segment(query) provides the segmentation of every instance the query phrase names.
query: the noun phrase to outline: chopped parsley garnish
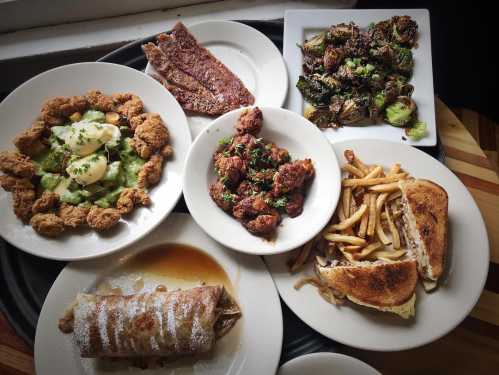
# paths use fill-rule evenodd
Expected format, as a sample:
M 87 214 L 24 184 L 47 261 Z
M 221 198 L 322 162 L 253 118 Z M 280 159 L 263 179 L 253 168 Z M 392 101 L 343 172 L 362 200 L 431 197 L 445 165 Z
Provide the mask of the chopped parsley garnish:
M 219 140 L 219 145 L 223 145 L 225 146 L 231 144 L 233 140 L 233 137 L 226 137 Z
M 222 199 L 227 202 L 235 203 L 235 195 L 227 192 L 226 192 L 222 194 Z
M 230 152 L 228 150 L 224 150 L 226 151 L 223 151 L 223 156 L 226 157 L 230 157 Z
M 225 185 L 228 180 L 228 176 L 224 176 L 220 178 L 220 182 Z
M 284 196 L 274 200 L 271 205 L 275 208 L 279 209 L 280 208 L 285 208 L 287 203 L 288 203 L 288 200 L 286 196 Z

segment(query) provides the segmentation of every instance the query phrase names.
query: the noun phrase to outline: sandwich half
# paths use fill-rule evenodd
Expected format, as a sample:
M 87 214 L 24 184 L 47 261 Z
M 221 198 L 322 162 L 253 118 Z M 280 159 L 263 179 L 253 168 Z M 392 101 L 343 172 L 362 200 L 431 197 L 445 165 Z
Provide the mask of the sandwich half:
M 447 248 L 448 208 L 448 194 L 442 187 L 431 181 L 420 179 L 399 181 L 402 194 L 402 207 L 403 211 L 402 220 L 402 230 L 408 249 L 413 252 L 417 260 L 419 273 L 426 291 L 433 290 L 436 286 L 439 278 L 443 273 Z
M 352 302 L 385 312 L 392 312 L 406 319 L 415 315 L 415 303 L 416 297 L 415 292 L 418 279 L 416 259 L 407 259 L 402 261 L 386 262 L 382 261 L 370 262 L 359 262 L 355 265 L 340 265 L 322 266 L 316 263 L 316 272 L 322 283 L 330 288 L 337 294 L 345 296 Z

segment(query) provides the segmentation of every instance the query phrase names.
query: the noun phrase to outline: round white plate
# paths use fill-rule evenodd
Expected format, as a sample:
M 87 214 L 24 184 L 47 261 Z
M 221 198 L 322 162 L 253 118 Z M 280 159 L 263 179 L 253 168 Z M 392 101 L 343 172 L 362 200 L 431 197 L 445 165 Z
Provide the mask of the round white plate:
M 209 194 L 209 186 L 216 178 L 212 162 L 212 155 L 218 147 L 220 138 L 229 137 L 235 134 L 234 126 L 243 109 L 234 110 L 220 117 L 201 132 L 192 145 L 186 163 L 184 178 L 184 198 L 191 214 L 198 224 L 212 237 L 226 246 L 236 250 L 252 254 L 276 254 L 298 247 L 313 237 L 326 225 L 333 213 L 340 194 L 340 171 L 336 157 L 330 144 L 317 127 L 313 126 L 309 121 L 290 111 L 278 108 L 260 107 L 263 113 L 263 128 L 259 135 L 265 139 L 274 142 L 280 147 L 287 149 L 294 160 L 308 158 L 312 159 L 316 172 L 315 178 L 307 192 L 303 213 L 295 218 L 284 217 L 281 224 L 277 229 L 277 236 L 271 242 L 251 234 L 234 218 L 223 211 L 214 203 Z
M 452 172 L 434 158 L 412 147 L 397 143 L 378 140 L 352 140 L 332 144 L 339 160 L 344 160 L 343 153 L 344 149 L 352 149 L 361 160 L 368 164 L 378 164 L 388 167 L 397 162 L 401 163 L 403 169 L 414 177 L 432 180 L 446 189 L 449 199 L 449 247 L 445 271 L 438 289 L 427 295 L 421 286 L 417 287 L 416 315 L 413 319 L 405 320 L 391 313 L 383 313 L 348 303 L 338 307 L 327 303 L 318 294 L 314 287 L 307 285 L 297 292 L 293 286 L 298 279 L 305 275 L 314 275 L 311 265 L 300 274 L 290 275 L 287 270 L 286 261 L 290 255 L 265 257 L 265 259 L 281 296 L 289 307 L 308 325 L 325 336 L 347 345 L 369 350 L 392 351 L 409 349 L 429 343 L 443 336 L 455 327 L 468 315 L 480 296 L 486 279 L 489 262 L 489 247 L 486 229 L 479 210 L 467 189 Z
M 324 375 L 328 375 L 332 374 L 337 375 L 381 375 L 377 370 L 363 362 L 355 358 L 341 354 L 335 353 L 327 353 L 314 353 L 300 356 L 289 361 L 280 367 L 277 375 L 301 375 L 305 374 Z
M 168 127 L 174 152 L 173 158 L 167 162 L 160 183 L 149 191 L 153 203 L 150 208 L 140 208 L 124 219 L 112 230 L 101 234 L 89 230 L 71 231 L 57 239 L 50 239 L 39 236 L 29 225 L 25 225 L 13 214 L 11 194 L 0 189 L 0 235 L 13 245 L 31 254 L 45 258 L 61 260 L 76 260 L 95 257 L 110 253 L 124 247 L 146 235 L 168 215 L 175 205 L 182 192 L 182 176 L 184 163 L 191 141 L 185 114 L 172 95 L 153 79 L 138 71 L 124 66 L 106 63 L 79 63 L 52 69 L 33 78 L 17 88 L 0 105 L 0 150 L 15 149 L 12 141 L 17 133 L 29 127 L 38 115 L 44 102 L 51 97 L 81 95 L 92 89 L 97 89 L 107 94 L 122 92 L 130 92 L 139 96 L 144 103 L 146 111 L 159 113 Z
M 255 105 L 263 106 L 282 107 L 288 88 L 288 78 L 284 61 L 282 55 L 272 41 L 262 33 L 255 29 L 242 23 L 229 21 L 207 21 L 187 26 L 198 42 L 206 48 L 238 77 L 255 97 Z M 187 116 L 193 138 L 197 137 L 201 130 L 212 121 L 213 117 L 197 115 Z M 154 68 L 148 63 L 145 72 L 150 73 L 154 72 Z
M 104 366 L 98 366 L 95 359 L 81 359 L 77 348 L 73 346 L 71 335 L 64 335 L 57 329 L 57 323 L 67 306 L 74 298 L 78 292 L 91 290 L 114 272 L 133 255 L 149 247 L 164 243 L 179 243 L 194 246 L 208 253 L 219 263 L 229 276 L 235 291 L 235 297 L 240 305 L 243 315 L 231 332 L 216 344 L 213 359 L 197 361 L 193 367 L 179 369 L 182 374 L 272 374 L 276 371 L 280 355 L 283 334 L 281 309 L 279 299 L 271 278 L 260 258 L 228 251 L 207 236 L 187 214 L 173 214 L 151 234 L 133 246 L 117 254 L 89 261 L 72 263 L 63 270 L 54 283 L 45 300 L 38 323 L 35 341 L 35 366 L 37 375 L 68 374 L 106 374 Z M 128 368 L 119 370 L 113 369 L 112 374 L 179 374 L 175 370 L 175 361 L 166 369 L 129 371 Z M 220 346 L 227 350 L 218 350 Z

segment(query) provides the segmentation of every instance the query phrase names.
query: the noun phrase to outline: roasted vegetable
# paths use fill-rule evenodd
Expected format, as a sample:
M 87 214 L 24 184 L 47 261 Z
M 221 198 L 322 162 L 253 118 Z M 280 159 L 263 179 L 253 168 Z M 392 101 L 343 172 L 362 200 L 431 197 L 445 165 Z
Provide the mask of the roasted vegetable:
M 332 95 L 332 91 L 330 87 L 329 87 L 319 80 L 315 79 L 314 77 L 310 77 L 300 76 L 296 86 L 302 94 L 305 99 L 310 103 L 316 106 L 327 106 L 329 103 Z
M 327 71 L 332 72 L 336 70 L 341 64 L 344 56 L 344 52 L 342 48 L 329 45 L 325 50 L 323 60 L 324 69 Z
M 353 99 L 349 99 L 344 102 L 338 117 L 340 124 L 353 124 L 358 122 L 362 120 L 366 115 L 366 110 L 367 108 L 365 100 L 358 98 Z
M 391 18 L 392 28 L 392 40 L 399 44 L 406 45 L 409 47 L 413 47 L 415 44 L 416 35 L 418 30 L 418 26 L 416 22 L 412 20 L 409 16 L 395 16 Z
M 323 55 L 326 48 L 326 34 L 325 32 L 316 35 L 310 39 L 305 41 L 302 47 L 303 51 L 306 53 L 311 54 L 317 56 L 321 56 Z
M 420 121 L 416 121 L 412 126 L 411 128 L 406 128 L 406 133 L 409 138 L 414 141 L 417 141 L 425 137 L 427 133 L 427 127 L 425 122 Z
M 416 106 L 414 102 L 411 98 L 402 96 L 397 98 L 395 102 L 387 106 L 385 112 L 385 117 L 388 123 L 394 126 L 403 127 L 410 124 L 416 114 Z

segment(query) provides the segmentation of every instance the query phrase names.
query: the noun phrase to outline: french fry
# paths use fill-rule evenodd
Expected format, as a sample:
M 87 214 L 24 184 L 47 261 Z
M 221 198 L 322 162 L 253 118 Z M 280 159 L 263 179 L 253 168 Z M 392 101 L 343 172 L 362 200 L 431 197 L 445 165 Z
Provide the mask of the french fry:
M 359 221 L 367 210 L 367 206 L 366 204 L 362 204 L 356 212 L 348 218 L 340 222 L 340 223 L 329 226 L 330 231 L 337 230 L 335 231 L 343 230 L 347 228 L 351 227 Z
M 349 216 L 352 216 L 358 209 L 357 203 L 355 198 L 353 194 L 351 194 L 350 207 L 350 211 Z
M 388 223 L 389 228 L 392 235 L 392 240 L 393 248 L 396 249 L 400 249 L 400 236 L 396 227 L 391 217 L 388 206 L 386 205 L 385 204 L 385 209 L 386 219 Z
M 342 168 L 342 170 L 360 178 L 363 178 L 365 175 L 365 173 L 353 165 L 351 164 L 345 164 Z
M 342 201 L 339 202 L 337 209 L 337 214 L 338 218 L 340 221 L 344 221 L 346 219 L 346 215 L 345 215 Z
M 383 244 L 379 242 L 373 242 L 367 246 L 360 252 L 352 254 L 352 258 L 355 260 L 360 260 L 368 256 L 373 252 L 377 250 L 383 246 Z
M 362 247 L 357 245 L 347 245 L 342 248 L 346 251 L 350 252 L 354 252 L 358 251 L 363 248 Z
M 392 243 L 391 241 L 386 235 L 383 229 L 381 223 L 381 219 L 380 221 L 379 217 L 376 226 L 376 232 L 377 236 L 381 242 L 385 245 L 388 245 Z
M 346 243 L 354 245 L 365 246 L 366 244 L 366 240 L 362 238 L 354 236 L 350 236 L 341 234 L 333 233 L 329 233 L 324 235 L 324 238 L 329 241 L 334 242 Z
M 368 225 L 370 201 L 370 194 L 368 193 L 363 196 L 363 203 L 368 207 L 366 211 L 363 215 L 361 221 L 358 232 L 358 236 L 362 238 L 366 236 L 367 227 Z
M 372 193 L 369 197 L 369 215 L 367 229 L 367 235 L 371 237 L 374 233 L 376 225 L 376 194 Z
M 391 182 L 393 183 L 382 184 L 371 186 L 369 188 L 370 191 L 383 192 L 390 192 L 395 191 L 400 189 L 398 183 L 399 182 Z
M 382 251 L 377 251 L 370 254 L 370 257 L 377 259 L 381 259 L 385 260 L 386 259 L 393 260 L 398 259 L 404 255 L 406 254 L 406 250 L 398 250 L 392 251 L 380 250 Z
M 398 163 L 394 164 L 394 166 L 393 164 L 388 173 L 388 176 L 396 174 L 400 172 L 401 170 L 401 165 Z
M 379 174 L 383 172 L 383 168 L 380 166 L 372 166 L 372 169 L 367 173 L 363 179 L 365 180 L 366 179 L 376 178 Z
M 371 186 L 396 182 L 406 177 L 408 175 L 405 173 L 398 173 L 400 174 L 395 174 L 391 176 L 381 177 L 369 178 L 365 177 L 360 179 L 344 179 L 341 186 L 346 187 L 370 186 Z
M 344 155 L 347 161 L 352 164 L 358 169 L 362 171 L 366 175 L 369 171 L 368 167 L 359 159 L 357 158 L 352 150 L 345 150 Z
M 293 273 L 297 272 L 306 262 L 310 254 L 314 244 L 315 238 L 314 238 L 302 246 L 297 256 L 293 262 L 292 262 L 290 267 L 290 272 Z
M 384 204 L 388 196 L 388 193 L 381 193 L 383 194 L 379 194 L 376 200 L 376 207 L 377 215 L 378 217 Z
M 402 195 L 402 194 L 401 190 L 397 190 L 392 193 L 387 197 L 387 201 L 391 201 L 401 197 Z
M 351 188 L 345 188 L 343 191 L 342 199 L 342 203 L 344 215 L 346 217 L 350 216 L 350 207 L 351 195 L 352 191 Z

